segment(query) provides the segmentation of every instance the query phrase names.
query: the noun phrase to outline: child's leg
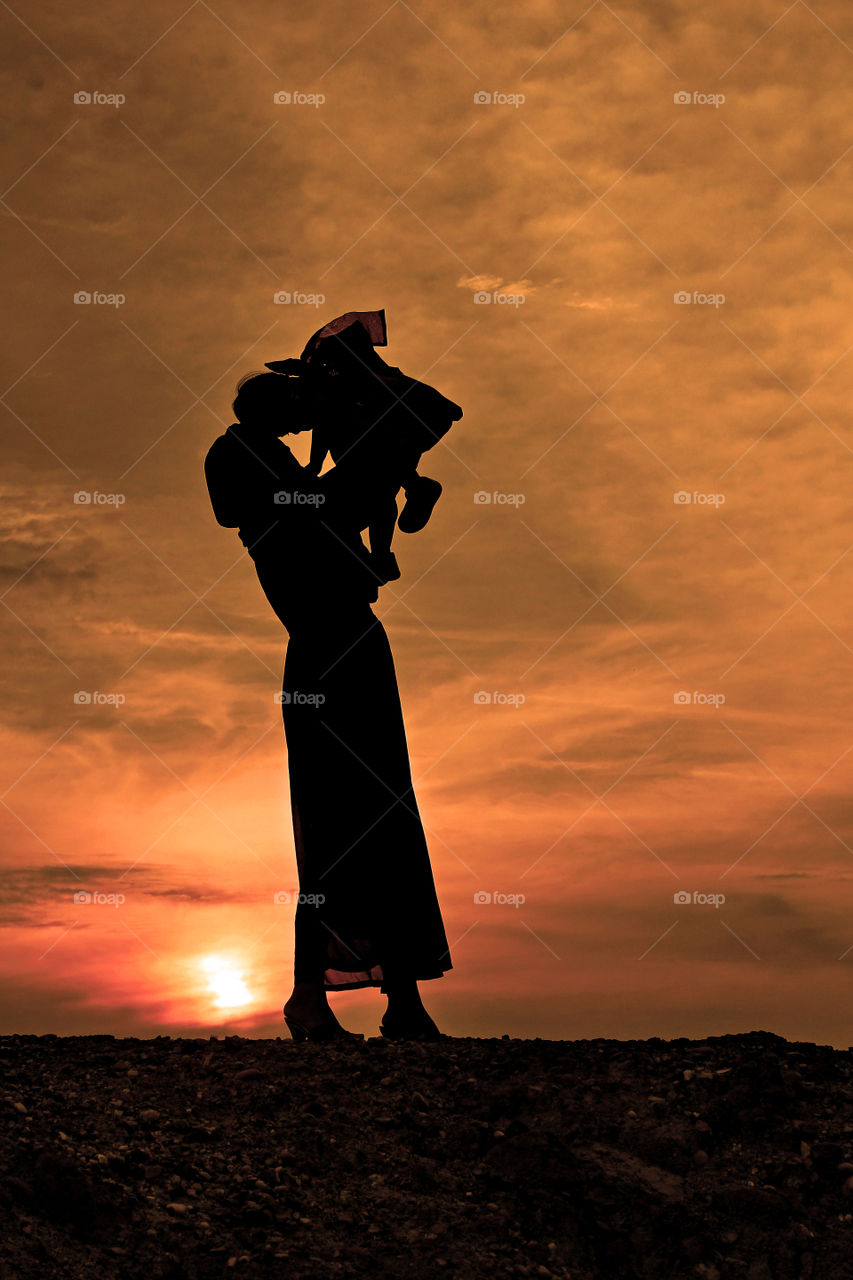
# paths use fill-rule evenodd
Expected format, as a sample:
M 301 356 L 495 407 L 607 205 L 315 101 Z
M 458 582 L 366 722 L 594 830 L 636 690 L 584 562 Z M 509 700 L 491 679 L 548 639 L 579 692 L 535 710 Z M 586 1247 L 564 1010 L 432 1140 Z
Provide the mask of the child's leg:
M 406 497 L 406 503 L 398 519 L 398 527 L 404 532 L 412 533 L 420 531 L 428 523 L 436 503 L 442 492 L 442 485 L 432 478 L 420 475 L 414 466 L 408 470 L 402 479 Z
M 371 514 L 371 519 L 368 529 L 369 546 L 372 554 L 381 556 L 390 553 L 393 534 L 397 519 L 398 511 L 396 500 L 392 499 L 376 503 Z

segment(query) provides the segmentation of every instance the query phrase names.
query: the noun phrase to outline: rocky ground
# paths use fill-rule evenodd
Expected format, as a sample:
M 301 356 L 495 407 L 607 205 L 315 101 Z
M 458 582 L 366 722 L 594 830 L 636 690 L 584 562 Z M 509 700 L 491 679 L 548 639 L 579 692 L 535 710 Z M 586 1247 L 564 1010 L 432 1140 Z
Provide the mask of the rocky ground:
M 140 1040 L 105 1037 L 0 1037 L 4 1121 L 0 1135 L 0 1275 L 3 1280 L 256 1277 L 434 1280 L 438 1277 L 648 1278 L 652 1280 L 835 1280 L 853 1275 L 853 1053 L 756 1033 L 691 1041 L 453 1039 L 429 1045 L 391 1044 L 379 1039 L 338 1047 L 273 1040 Z

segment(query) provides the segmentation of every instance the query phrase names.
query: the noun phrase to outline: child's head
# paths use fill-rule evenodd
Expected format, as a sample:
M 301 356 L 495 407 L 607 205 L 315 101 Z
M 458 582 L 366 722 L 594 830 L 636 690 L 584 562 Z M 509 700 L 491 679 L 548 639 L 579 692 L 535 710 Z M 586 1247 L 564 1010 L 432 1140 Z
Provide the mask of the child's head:
M 306 430 L 310 424 L 305 421 L 307 406 L 304 401 L 299 378 L 271 372 L 249 374 L 237 384 L 237 394 L 233 404 L 233 411 L 240 424 L 266 429 L 277 436 Z
M 354 375 L 359 376 L 366 370 L 381 371 L 385 366 L 375 349 L 366 328 L 358 321 L 341 331 L 320 340 L 310 358 L 312 364 L 318 365 L 335 374 Z

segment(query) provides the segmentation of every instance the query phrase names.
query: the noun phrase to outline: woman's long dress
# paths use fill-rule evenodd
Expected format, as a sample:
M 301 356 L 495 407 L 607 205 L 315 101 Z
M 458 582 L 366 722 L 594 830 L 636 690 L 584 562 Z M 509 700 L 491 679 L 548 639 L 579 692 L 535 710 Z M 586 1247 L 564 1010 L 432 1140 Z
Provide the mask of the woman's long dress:
M 300 894 L 295 917 L 295 980 L 322 982 L 327 991 L 381 985 L 395 978 L 422 980 L 440 977 L 453 967 L 412 782 L 407 742 L 393 658 L 385 629 L 370 607 L 377 588 L 366 569 L 362 539 L 345 535 L 323 503 L 297 498 L 323 489 L 279 439 L 248 437 L 234 426 L 213 446 L 205 465 L 216 518 L 235 527 L 254 560 L 264 592 L 289 633 L 282 693 L 293 825 Z
M 330 636 L 290 634 L 285 665 L 282 706 L 288 751 L 292 811 L 300 893 L 296 916 L 296 981 L 321 979 L 328 990 L 384 984 L 388 977 L 435 979 L 452 967 L 423 829 L 413 789 L 403 717 L 391 649 L 382 622 L 367 608 Z

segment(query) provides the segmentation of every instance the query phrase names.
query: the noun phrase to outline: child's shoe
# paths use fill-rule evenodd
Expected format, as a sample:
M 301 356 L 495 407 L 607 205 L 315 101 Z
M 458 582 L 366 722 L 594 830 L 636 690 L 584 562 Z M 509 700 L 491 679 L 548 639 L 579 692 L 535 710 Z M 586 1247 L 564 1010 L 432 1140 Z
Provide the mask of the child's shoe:
M 392 551 L 382 553 L 371 553 L 371 567 L 381 584 L 399 579 L 401 574 L 396 557 Z
M 442 491 L 442 485 L 434 479 L 418 475 L 410 484 L 406 491 L 406 502 L 396 524 L 403 532 L 414 533 L 423 529 L 431 517 L 435 505 Z

